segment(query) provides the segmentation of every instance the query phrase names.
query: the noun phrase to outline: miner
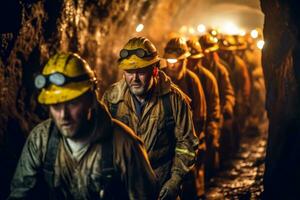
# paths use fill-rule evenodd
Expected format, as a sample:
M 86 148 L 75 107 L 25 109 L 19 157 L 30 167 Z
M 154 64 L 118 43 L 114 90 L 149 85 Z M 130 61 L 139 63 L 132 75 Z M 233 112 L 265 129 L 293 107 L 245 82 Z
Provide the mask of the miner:
M 217 81 L 214 75 L 202 65 L 202 60 L 204 56 L 202 48 L 200 44 L 197 39 L 192 38 L 187 41 L 188 48 L 191 54 L 188 59 L 187 67 L 197 75 L 200 80 L 202 84 L 206 100 L 207 110 L 207 117 L 205 129 L 206 152 L 205 161 L 205 177 L 208 181 L 215 173 L 219 168 L 220 162 L 219 164 L 220 132 L 220 122 L 221 116 L 220 99 L 218 85 Z
M 202 61 L 202 65 L 212 73 L 215 77 L 217 81 L 220 98 L 221 114 L 221 129 L 222 129 L 220 137 L 220 145 L 221 161 L 227 160 L 233 152 L 234 144 L 233 134 L 232 130 L 233 116 L 235 101 L 235 96 L 234 91 L 232 85 L 230 81 L 229 73 L 225 66 L 221 63 L 217 51 L 219 49 L 218 42 L 217 38 L 209 34 L 204 35 L 200 36 L 199 41 L 200 44 L 203 49 L 204 56 Z
M 103 96 L 103 100 L 114 117 L 122 121 L 134 130 L 135 133 L 142 139 L 145 144 L 151 165 L 159 179 L 159 189 L 160 187 L 159 199 L 177 199 L 181 184 L 185 176 L 193 166 L 198 145 L 198 139 L 195 134 L 192 117 L 192 113 L 189 106 L 189 98 L 176 86 L 171 81 L 166 74 L 159 69 L 160 59 L 156 49 L 152 42 L 146 38 L 142 37 L 134 37 L 128 41 L 120 52 L 119 64 L 119 68 L 123 70 L 123 78 L 118 82 L 109 87 Z
M 172 80 L 184 93 L 188 95 L 191 100 L 190 104 L 193 115 L 193 120 L 196 133 L 199 140 L 199 145 L 195 168 L 193 170 L 188 176 L 184 182 L 182 194 L 180 199 L 187 199 L 191 200 L 194 199 L 198 199 L 198 197 L 204 196 L 204 160 L 206 147 L 205 142 L 205 136 L 206 114 L 207 110 L 206 106 L 206 102 L 201 82 L 195 73 L 194 73 L 187 68 L 187 59 L 190 55 L 188 47 L 184 38 L 180 37 L 174 37 L 168 41 L 164 50 L 164 57 L 167 62 L 167 66 L 163 69 L 166 73 Z
M 11 186 L 11 193 L 9 199 L 40 199 L 50 197 L 49 199 L 146 199 L 157 199 L 157 181 L 146 154 L 143 144 L 130 128 L 117 120 L 112 119 L 104 105 L 97 100 L 98 91 L 96 86 L 97 80 L 94 73 L 85 60 L 75 53 L 58 53 L 49 59 L 41 74 L 35 77 L 35 85 L 40 91 L 38 98 L 39 103 L 49 106 L 50 118 L 37 125 L 31 132 L 23 149 Z
M 225 35 L 219 43 L 220 48 L 219 53 L 220 56 L 224 61 L 228 63 L 227 68 L 229 72 L 231 82 L 235 92 L 236 102 L 234 108 L 234 131 L 235 135 L 234 139 L 235 149 L 238 149 L 239 145 L 239 141 L 242 134 L 245 134 L 246 128 L 246 121 L 250 111 L 250 95 L 251 85 L 249 73 L 245 62 L 236 54 L 239 49 L 246 49 L 246 43 L 239 45 L 233 35 Z

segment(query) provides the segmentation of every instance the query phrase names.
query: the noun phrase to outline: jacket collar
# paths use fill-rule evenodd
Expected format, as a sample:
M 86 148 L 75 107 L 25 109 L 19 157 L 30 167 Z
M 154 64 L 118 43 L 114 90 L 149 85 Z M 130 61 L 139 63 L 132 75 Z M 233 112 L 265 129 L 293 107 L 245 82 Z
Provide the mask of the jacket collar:
M 112 118 L 109 112 L 108 111 L 106 106 L 104 106 L 100 101 L 97 107 L 93 112 L 93 125 L 94 127 L 91 134 L 90 139 L 91 143 L 101 140 L 102 140 L 111 136 L 113 125 Z

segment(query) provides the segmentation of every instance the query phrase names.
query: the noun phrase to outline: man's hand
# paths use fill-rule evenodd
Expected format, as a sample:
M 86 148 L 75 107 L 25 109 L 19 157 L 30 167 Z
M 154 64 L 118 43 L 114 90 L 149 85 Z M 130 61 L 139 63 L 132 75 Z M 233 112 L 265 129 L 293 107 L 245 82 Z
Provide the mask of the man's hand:
M 180 187 L 181 181 L 181 177 L 177 175 L 173 175 L 163 186 L 160 192 L 159 196 L 159 200 L 175 200 L 178 195 Z

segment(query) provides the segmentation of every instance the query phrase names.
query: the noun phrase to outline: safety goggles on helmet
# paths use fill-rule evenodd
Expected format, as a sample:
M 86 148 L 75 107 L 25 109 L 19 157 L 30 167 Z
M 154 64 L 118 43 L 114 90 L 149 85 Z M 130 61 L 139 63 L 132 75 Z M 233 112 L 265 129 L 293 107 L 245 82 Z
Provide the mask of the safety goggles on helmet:
M 44 88 L 50 84 L 53 84 L 58 86 L 62 86 L 68 83 L 73 82 L 79 82 L 87 80 L 91 79 L 90 78 L 88 74 L 86 74 L 76 77 L 68 77 L 61 73 L 57 72 L 46 76 L 41 74 L 37 75 L 34 82 L 37 89 L 41 89 Z
M 150 53 L 144 49 L 140 48 L 131 50 L 126 49 L 122 49 L 120 52 L 120 59 L 124 59 L 130 57 L 131 55 L 135 55 L 139 57 L 139 58 L 152 57 L 157 55 L 157 52 Z

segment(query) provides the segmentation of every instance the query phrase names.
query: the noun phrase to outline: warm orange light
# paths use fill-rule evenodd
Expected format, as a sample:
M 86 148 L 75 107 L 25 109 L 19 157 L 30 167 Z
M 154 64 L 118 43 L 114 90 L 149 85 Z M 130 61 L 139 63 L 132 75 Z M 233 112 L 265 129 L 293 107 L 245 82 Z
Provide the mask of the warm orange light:
M 216 30 L 212 30 L 211 33 L 214 37 L 215 36 L 217 35 L 217 31 Z
M 179 31 L 181 33 L 186 33 L 188 31 L 188 27 L 186 26 L 182 26 Z
M 189 30 L 188 28 L 189 33 L 193 35 L 194 33 L 195 35 L 195 29 L 193 27 L 189 27 Z
M 226 33 L 227 34 L 234 35 L 232 34 L 237 34 L 239 33 L 239 29 L 236 24 L 230 21 L 229 21 L 225 23 L 224 24 L 222 28 L 222 32 Z
M 171 64 L 173 64 L 177 62 L 179 60 L 175 59 L 167 59 L 167 62 Z
M 206 28 L 204 24 L 199 24 L 197 27 L 197 31 L 200 33 L 204 33 L 206 30 Z
M 140 32 L 144 29 L 144 25 L 142 24 L 138 24 L 136 28 L 136 32 Z
M 252 38 L 256 39 L 258 36 L 258 31 L 254 29 L 255 30 L 252 30 L 250 34 Z
M 239 31 L 239 35 L 241 36 L 245 36 L 246 35 L 246 31 L 242 29 Z
M 263 49 L 265 42 L 263 40 L 259 40 L 257 43 L 257 47 L 260 49 Z

